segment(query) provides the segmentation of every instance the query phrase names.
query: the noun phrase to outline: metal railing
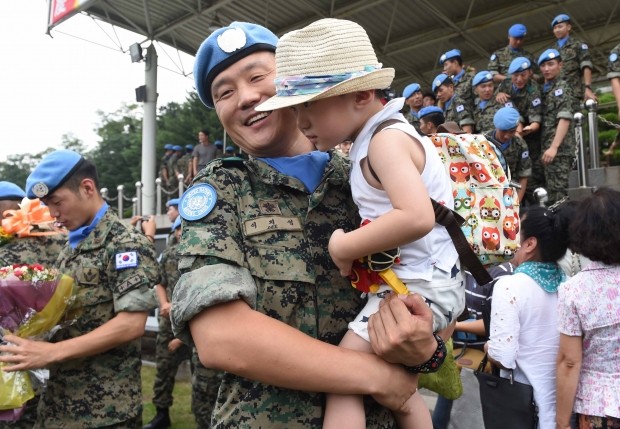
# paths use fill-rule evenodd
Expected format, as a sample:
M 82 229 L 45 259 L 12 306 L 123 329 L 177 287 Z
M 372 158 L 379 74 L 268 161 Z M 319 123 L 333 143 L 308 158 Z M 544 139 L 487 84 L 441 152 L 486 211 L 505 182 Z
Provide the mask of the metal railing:
M 110 198 L 108 188 L 102 188 L 100 191 L 103 198 L 109 203 L 116 202 L 118 214 L 122 217 L 125 209 L 125 202 L 131 202 L 132 212 L 131 216 L 153 214 L 158 215 L 162 215 L 163 202 L 174 198 L 181 197 L 186 188 L 183 174 L 177 175 L 178 183 L 178 188 L 174 190 L 168 190 L 163 187 L 161 178 L 155 179 L 156 189 L 156 198 L 155 213 L 143 213 L 142 202 L 142 196 L 143 184 L 139 181 L 135 183 L 135 196 L 129 196 L 125 190 L 124 184 L 117 186 L 117 196 Z

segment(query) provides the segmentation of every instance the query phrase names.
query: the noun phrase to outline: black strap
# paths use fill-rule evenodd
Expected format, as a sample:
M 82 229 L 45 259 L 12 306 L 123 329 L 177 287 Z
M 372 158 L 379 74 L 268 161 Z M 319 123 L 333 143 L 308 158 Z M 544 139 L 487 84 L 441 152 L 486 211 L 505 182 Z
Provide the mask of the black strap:
M 474 252 L 462 231 L 461 226 L 465 221 L 459 214 L 448 208 L 440 204 L 431 198 L 431 202 L 434 210 L 436 223 L 445 227 L 449 234 L 454 244 L 462 264 L 468 269 L 478 284 L 482 286 L 492 281 L 492 278 L 480 261 L 478 257 Z M 378 125 L 373 133 L 373 137 L 379 132 L 385 128 L 396 123 L 401 122 L 395 119 L 390 119 Z M 370 172 L 376 180 L 380 183 L 380 181 L 373 169 L 367 155 L 366 160 Z

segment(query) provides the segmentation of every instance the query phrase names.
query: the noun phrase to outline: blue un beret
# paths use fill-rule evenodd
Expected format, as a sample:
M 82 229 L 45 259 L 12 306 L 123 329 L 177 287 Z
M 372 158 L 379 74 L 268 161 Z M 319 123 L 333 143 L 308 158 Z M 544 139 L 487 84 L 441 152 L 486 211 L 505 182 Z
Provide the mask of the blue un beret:
M 6 181 L 0 181 L 0 200 L 17 200 L 21 201 L 22 199 L 26 197 L 26 193 L 18 186 L 13 183 Z
M 488 82 L 493 80 L 493 76 L 490 72 L 485 70 L 486 71 L 481 71 L 476 74 L 472 80 L 472 85 L 475 87 L 483 83 Z
M 421 91 L 421 86 L 417 83 L 412 83 L 408 85 L 407 85 L 403 91 L 403 97 L 406 99 L 410 97 L 415 93 Z
M 513 24 L 509 29 L 508 34 L 510 37 L 517 38 L 521 38 L 525 37 L 527 33 L 527 29 L 525 25 L 521 24 Z
M 195 145 L 190 144 L 186 144 L 188 145 L 185 145 L 186 150 L 191 151 L 193 150 L 194 146 Z
M 234 152 L 235 148 L 232 146 L 226 146 L 226 147 L 225 151 L 228 152 Z
M 165 150 L 173 150 L 174 147 L 175 146 L 169 143 L 167 144 L 165 144 L 164 147 Z
M 237 61 L 255 52 L 264 50 L 275 52 L 278 39 L 271 31 L 259 25 L 242 22 L 233 22 L 227 27 L 220 28 L 209 35 L 202 43 L 197 52 L 193 71 L 197 93 L 202 102 L 208 107 L 213 108 L 214 104 L 211 93 L 211 84 L 215 77 L 221 72 Z
M 553 19 L 552 24 L 552 28 L 556 25 L 560 23 L 566 22 L 570 22 L 570 16 L 566 14 L 559 14 Z
M 546 49 L 540 56 L 538 60 L 538 64 L 539 66 L 542 64 L 547 61 L 554 60 L 561 60 L 560 53 L 555 49 Z
M 518 126 L 519 122 L 519 112 L 515 108 L 511 107 L 503 107 L 496 112 L 493 120 L 495 128 L 499 130 L 506 131 L 513 130 Z
M 167 201 L 166 206 L 178 206 L 180 201 L 179 198 L 175 198 Z
M 434 78 L 434 79 L 432 83 L 432 92 L 435 93 L 438 88 L 445 83 L 452 83 L 452 82 L 448 75 L 443 73 L 438 75 Z
M 177 217 L 173 223 L 171 228 L 171 232 L 173 232 L 178 228 L 181 226 L 181 222 L 182 220 L 181 216 L 177 216 Z
M 531 67 L 531 62 L 528 58 L 524 57 L 517 57 L 511 61 L 508 71 L 510 75 L 511 74 L 524 71 L 530 69 Z
M 182 151 L 183 149 L 184 148 L 180 145 L 174 145 L 173 148 L 173 150 L 178 151 Z
M 223 142 L 220 140 L 216 140 L 214 143 L 215 146 L 221 148 L 223 147 Z
M 458 57 L 461 57 L 461 51 L 457 49 L 453 49 L 448 51 L 442 55 L 441 56 L 439 61 L 441 65 L 443 65 L 445 61 Z
M 76 169 L 83 163 L 84 159 L 80 154 L 70 150 L 57 150 L 45 156 L 28 177 L 26 183 L 26 189 L 27 197 L 31 199 L 36 198 L 42 198 L 51 194 L 61 187 Z
M 436 106 L 428 106 L 419 110 L 417 117 L 420 119 L 430 114 L 437 113 L 441 113 L 443 116 L 443 110 L 440 108 Z

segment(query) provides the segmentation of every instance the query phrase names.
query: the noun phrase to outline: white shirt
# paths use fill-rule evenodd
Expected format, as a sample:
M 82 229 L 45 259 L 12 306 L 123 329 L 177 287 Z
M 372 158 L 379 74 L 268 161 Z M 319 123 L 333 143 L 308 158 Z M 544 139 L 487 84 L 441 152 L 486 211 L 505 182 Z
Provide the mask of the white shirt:
M 547 293 L 530 277 L 523 273 L 518 273 L 511 276 L 502 277 L 494 286 L 492 301 L 491 328 L 488 351 L 489 356 L 501 363 L 504 367 L 514 369 L 514 380 L 532 385 L 536 403 L 539 408 L 539 429 L 554 429 L 556 409 L 556 360 L 559 347 L 559 333 L 557 329 L 557 293 Z M 507 376 L 507 371 L 502 370 L 502 376 Z

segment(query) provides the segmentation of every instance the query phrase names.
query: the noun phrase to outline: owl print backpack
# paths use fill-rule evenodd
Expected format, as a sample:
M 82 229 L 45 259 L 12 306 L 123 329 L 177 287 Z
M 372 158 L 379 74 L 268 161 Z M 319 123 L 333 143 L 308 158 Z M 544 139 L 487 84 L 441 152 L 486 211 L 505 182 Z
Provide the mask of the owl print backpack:
M 435 146 L 450 178 L 454 197 L 454 211 L 464 219 L 461 228 L 468 242 L 483 265 L 500 263 L 510 260 L 519 246 L 519 231 L 520 227 L 519 204 L 516 190 L 511 183 L 510 172 L 501 166 L 505 164 L 501 151 L 497 148 L 482 135 L 448 133 L 440 132 L 429 137 Z

